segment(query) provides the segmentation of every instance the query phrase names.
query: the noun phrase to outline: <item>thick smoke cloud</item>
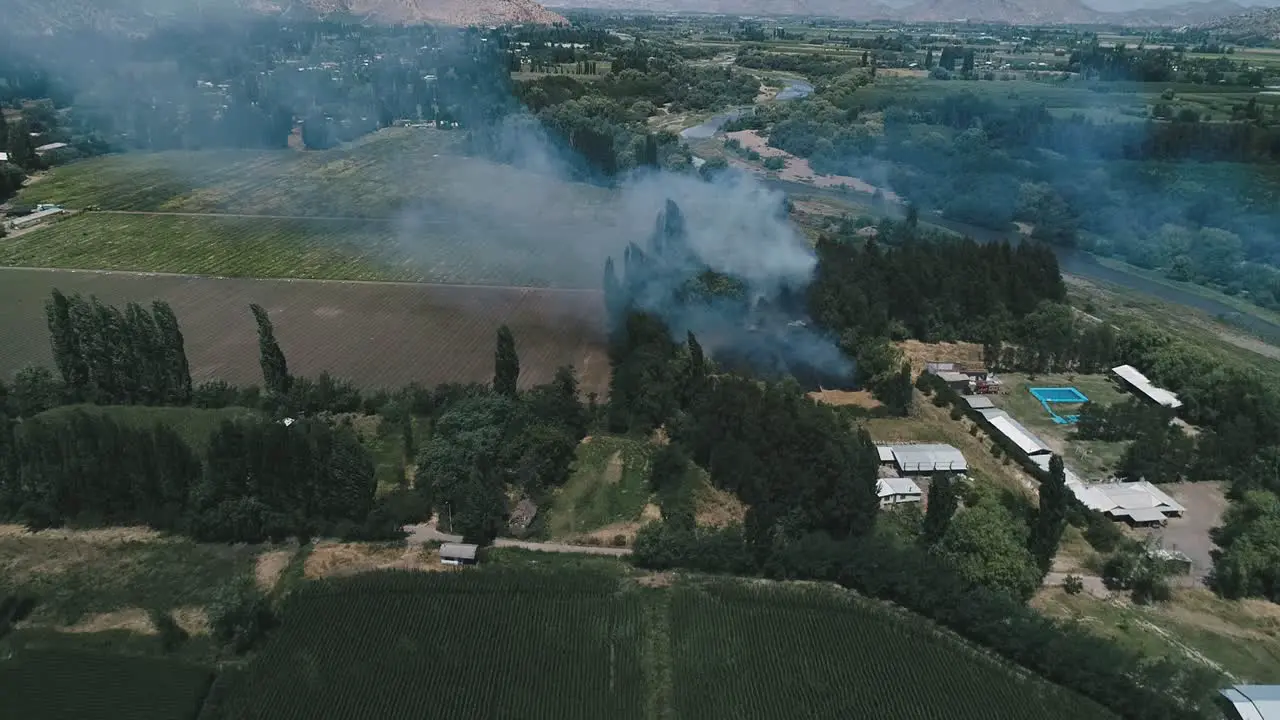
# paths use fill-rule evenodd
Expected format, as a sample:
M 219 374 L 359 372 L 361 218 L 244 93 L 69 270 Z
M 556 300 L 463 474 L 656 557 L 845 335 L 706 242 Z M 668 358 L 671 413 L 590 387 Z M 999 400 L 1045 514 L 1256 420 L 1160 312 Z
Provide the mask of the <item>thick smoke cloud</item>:
M 507 118 L 484 152 L 506 163 L 460 160 L 448 173 L 449 194 L 461 200 L 450 207 L 419 207 L 402 215 L 401 245 L 405 252 L 426 262 L 435 254 L 422 229 L 433 224 L 434 234 L 475 236 L 471 251 L 478 266 L 517 265 L 534 280 L 562 286 L 600 288 L 606 262 L 612 257 L 616 271 L 624 276 L 628 248 L 637 249 L 660 270 L 647 273 L 643 290 L 631 298 L 636 308 L 661 316 L 678 342 L 691 330 L 712 354 L 766 372 L 848 384 L 854 366 L 830 339 L 808 326 L 803 297 L 818 263 L 811 247 L 786 216 L 784 195 L 741 173 L 724 173 L 709 181 L 691 174 L 646 169 L 621 177 L 609 189 L 581 181 L 578 159 L 525 115 Z M 685 284 L 706 270 L 740 281 L 745 296 L 687 302 L 679 299 Z M 656 246 L 675 234 L 681 249 L 659 253 Z M 673 203 L 679 228 L 669 228 Z M 462 203 L 465 197 L 483 198 L 483 203 Z

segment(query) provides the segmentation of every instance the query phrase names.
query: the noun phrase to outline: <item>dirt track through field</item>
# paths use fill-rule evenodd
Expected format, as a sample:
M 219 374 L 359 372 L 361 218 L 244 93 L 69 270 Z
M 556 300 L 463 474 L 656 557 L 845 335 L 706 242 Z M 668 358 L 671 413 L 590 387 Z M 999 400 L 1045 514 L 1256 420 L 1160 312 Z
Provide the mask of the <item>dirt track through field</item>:
M 211 275 L 201 275 L 143 271 L 63 268 L 0 266 L 0 274 L 7 271 L 18 272 L 70 273 L 102 275 L 106 276 L 175 278 L 193 280 L 245 280 L 262 282 L 303 283 L 335 285 L 356 285 L 431 288 L 470 289 L 504 291 L 520 291 L 573 294 L 577 293 L 603 297 L 600 290 L 585 288 L 551 288 L 535 286 L 476 284 L 458 283 L 428 283 L 409 281 L 371 280 L 345 280 L 306 278 L 246 278 Z

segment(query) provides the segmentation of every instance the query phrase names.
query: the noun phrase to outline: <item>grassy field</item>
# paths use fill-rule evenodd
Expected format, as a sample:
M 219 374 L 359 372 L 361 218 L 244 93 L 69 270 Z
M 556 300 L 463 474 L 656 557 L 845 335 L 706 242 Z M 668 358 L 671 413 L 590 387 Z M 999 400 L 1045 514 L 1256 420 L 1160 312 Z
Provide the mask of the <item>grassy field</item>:
M 613 523 L 638 520 L 650 496 L 648 484 L 649 462 L 654 449 L 647 441 L 613 436 L 595 436 L 579 446 L 572 476 L 554 497 L 546 525 L 551 537 L 563 537 L 592 531 Z
M 456 148 L 458 135 L 445 131 L 393 128 L 366 136 L 334 150 L 320 152 L 235 150 L 174 151 L 99 157 L 58 168 L 24 188 L 17 199 L 22 203 L 55 202 L 74 209 L 95 205 L 107 210 L 196 212 L 355 217 L 388 217 L 398 210 L 427 201 L 439 193 L 448 198 L 448 184 L 437 182 L 441 173 L 456 171 L 464 165 L 479 172 L 488 164 L 477 161 L 473 165 L 449 153 Z
M 55 202 L 71 209 L 100 208 L 0 242 L 0 265 L 145 271 L 225 276 L 407 281 L 596 288 L 606 256 L 620 252 L 628 240 L 641 238 L 661 204 L 655 199 L 652 213 L 622 201 L 614 191 L 459 154 L 455 133 L 391 128 L 330 151 L 181 151 L 105 156 L 59 167 L 30 181 L 17 198 L 20 203 Z M 640 227 L 636 213 L 644 213 L 645 227 Z
M 138 612 L 152 609 L 169 610 L 207 605 L 220 586 L 252 577 L 260 547 L 199 544 L 177 539 L 162 538 L 147 529 L 120 529 L 85 531 L 46 531 L 32 535 L 15 526 L 0 525 L 0 595 L 23 592 L 37 597 L 39 603 L 28 621 L 37 626 L 80 626 L 82 630 L 128 629 L 128 618 Z
M 49 651 L 33 651 L 0 660 L 0 696 L 3 700 L 0 716 L 8 718 L 75 718 L 79 720 L 114 720 L 121 717 L 136 720 L 190 720 L 196 717 L 213 676 L 211 669 L 167 660 Z
M 1056 452 L 1062 454 L 1066 463 L 1083 477 L 1090 480 L 1105 479 L 1123 453 L 1126 443 L 1120 442 L 1085 441 L 1073 438 L 1073 426 L 1056 424 L 1038 400 L 1028 391 L 1033 387 L 1075 387 L 1094 403 L 1109 405 L 1125 400 L 1130 396 L 1118 390 L 1105 375 L 1070 375 L 1044 374 L 1031 377 L 1018 373 L 1007 373 L 1000 376 L 1005 386 L 1005 394 L 991 397 L 994 403 L 1006 411 L 1048 444 Z M 1055 411 L 1060 415 L 1078 412 L 1079 405 L 1055 405 Z
M 584 392 L 606 392 L 609 368 L 604 349 L 602 301 L 591 292 L 515 290 L 418 285 L 390 285 L 145 276 L 29 270 L 0 270 L 0 305 L 6 308 L 0 328 L 7 341 L 0 344 L 0 377 L 6 378 L 28 364 L 52 365 L 44 305 L 52 289 L 96 295 L 109 304 L 160 299 L 169 301 L 180 321 L 194 380 L 219 379 L 242 385 L 262 384 L 256 330 L 247 305 L 257 302 L 269 311 L 292 373 L 313 377 L 326 370 L 363 388 L 399 387 L 413 380 L 431 385 L 443 382 L 490 381 L 495 332 L 504 323 L 512 329 L 520 356 L 523 385 L 549 381 L 559 365 L 575 365 Z
M 782 717 L 875 717 L 879 720 L 927 718 L 1108 718 L 1110 713 L 1083 698 L 1010 669 L 921 620 L 837 590 L 677 579 L 675 588 L 601 572 L 561 568 L 538 573 L 492 567 L 455 573 L 371 574 L 302 589 L 286 604 L 284 622 L 243 672 L 229 679 L 217 717 L 474 717 L 482 706 L 486 716 L 534 718 Z M 920 693 L 922 673 L 938 693 Z
M 0 243 L 0 266 L 142 271 L 228 277 L 288 278 L 570 287 L 582 287 L 578 274 L 565 272 L 561 259 L 539 252 L 536 247 L 508 243 L 503 236 L 475 233 L 414 233 L 397 224 L 384 221 L 84 213 Z
M 74 412 L 84 412 L 96 415 L 108 415 L 117 422 L 127 426 L 148 429 L 158 423 L 175 430 L 191 448 L 199 452 L 206 448 L 210 436 L 224 421 L 257 415 L 255 411 L 244 408 L 230 408 L 213 410 L 187 407 L 101 406 L 89 405 L 60 406 L 40 414 L 37 418 L 56 419 Z
M 1104 600 L 1085 594 L 1070 596 L 1055 588 L 1043 591 L 1032 603 L 1039 609 L 1052 616 L 1077 621 L 1125 646 L 1134 648 L 1151 657 L 1190 656 L 1217 667 L 1241 682 L 1269 684 L 1280 683 L 1280 607 L 1262 600 L 1226 601 L 1202 589 L 1179 589 L 1172 602 L 1150 606 L 1136 606 L 1122 600 Z

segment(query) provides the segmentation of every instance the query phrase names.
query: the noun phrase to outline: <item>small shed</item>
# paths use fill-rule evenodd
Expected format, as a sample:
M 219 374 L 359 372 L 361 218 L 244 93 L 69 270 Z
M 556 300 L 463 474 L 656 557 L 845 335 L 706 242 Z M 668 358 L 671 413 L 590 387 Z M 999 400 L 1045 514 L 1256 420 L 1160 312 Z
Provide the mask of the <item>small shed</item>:
M 970 376 L 962 372 L 950 370 L 940 370 L 933 373 L 938 377 L 944 381 L 948 386 L 960 393 L 968 393 L 971 389 L 971 380 Z
M 971 409 L 990 409 L 996 407 L 989 397 L 982 395 L 965 395 L 961 397 Z
M 893 446 L 885 445 L 878 445 L 877 449 L 879 460 L 881 464 L 891 464 L 895 462 L 894 451 Z
M 877 494 L 879 498 L 881 507 L 885 507 L 905 503 L 917 503 L 922 501 L 923 491 L 915 482 L 908 478 L 898 477 L 880 478 L 877 482 Z
M 440 546 L 439 552 L 442 564 L 449 565 L 473 565 L 477 564 L 478 546 L 474 544 L 454 543 L 445 543 Z

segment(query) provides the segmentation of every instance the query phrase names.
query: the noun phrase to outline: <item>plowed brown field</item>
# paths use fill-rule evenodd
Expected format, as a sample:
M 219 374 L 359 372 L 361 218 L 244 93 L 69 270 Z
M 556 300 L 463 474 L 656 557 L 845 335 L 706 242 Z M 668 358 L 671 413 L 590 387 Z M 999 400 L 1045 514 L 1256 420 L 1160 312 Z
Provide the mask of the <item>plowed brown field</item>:
M 195 381 L 218 379 L 239 385 L 261 384 L 256 330 L 248 305 L 256 302 L 268 310 L 293 374 L 313 377 L 326 370 L 363 388 L 396 387 L 415 381 L 430 385 L 446 382 L 488 381 L 492 378 L 495 332 L 504 323 L 513 331 L 521 360 L 521 386 L 546 382 L 560 365 L 573 364 L 578 371 L 583 392 L 606 392 L 609 372 L 604 340 L 602 299 L 595 291 L 324 281 L 230 279 L 95 272 L 4 269 L 0 271 L 0 377 L 7 379 L 26 364 L 52 365 L 44 305 L 52 289 L 95 295 L 108 304 L 168 300 L 180 320 Z

